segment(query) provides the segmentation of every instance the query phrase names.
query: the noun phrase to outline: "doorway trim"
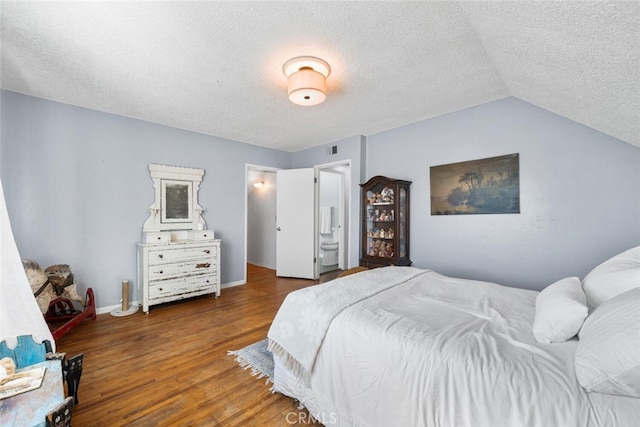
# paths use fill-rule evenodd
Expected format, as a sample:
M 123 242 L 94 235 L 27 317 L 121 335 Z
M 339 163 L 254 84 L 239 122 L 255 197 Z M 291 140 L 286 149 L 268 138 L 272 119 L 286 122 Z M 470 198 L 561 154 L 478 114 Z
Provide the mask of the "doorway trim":
M 352 199 L 351 182 L 351 159 L 345 159 L 333 162 L 321 164 L 314 166 L 316 172 L 316 176 L 319 176 L 321 171 L 337 173 L 341 175 L 340 203 L 339 210 L 340 239 L 339 260 L 338 267 L 346 269 L 349 265 L 349 254 L 352 243 L 351 236 L 352 233 L 350 220 L 351 216 L 351 203 Z M 316 205 L 316 236 L 319 229 L 318 219 L 319 217 L 319 202 Z M 315 246 L 315 257 L 319 260 L 319 241 Z M 319 275 L 319 262 L 316 265 L 316 275 Z M 316 197 L 319 197 L 320 189 L 318 187 Z M 341 168 L 344 167 L 344 171 L 335 169 Z

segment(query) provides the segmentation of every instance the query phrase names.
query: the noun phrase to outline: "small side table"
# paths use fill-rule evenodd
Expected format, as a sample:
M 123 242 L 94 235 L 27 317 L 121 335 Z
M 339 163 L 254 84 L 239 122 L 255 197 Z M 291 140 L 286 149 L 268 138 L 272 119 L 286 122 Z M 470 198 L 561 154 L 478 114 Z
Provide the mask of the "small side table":
M 61 361 L 59 360 L 50 360 L 26 367 L 18 371 L 36 368 L 42 366 L 46 367 L 45 374 L 41 386 L 37 389 L 16 395 L 12 397 L 0 400 L 0 425 L 3 427 L 14 427 L 31 426 L 44 427 L 46 415 L 65 400 Z

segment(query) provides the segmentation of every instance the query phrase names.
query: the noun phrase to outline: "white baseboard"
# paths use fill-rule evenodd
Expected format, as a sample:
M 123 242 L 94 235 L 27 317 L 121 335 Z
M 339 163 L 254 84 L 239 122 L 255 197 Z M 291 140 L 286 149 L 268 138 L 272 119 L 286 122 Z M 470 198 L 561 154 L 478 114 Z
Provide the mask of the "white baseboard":
M 121 304 L 117 304 L 117 305 L 108 306 L 106 307 L 102 307 L 96 308 L 96 313 L 99 314 L 109 313 L 114 310 L 120 308 L 121 308 Z M 139 305 L 137 301 L 133 301 L 130 305 Z
M 276 269 L 276 267 L 271 265 L 265 265 L 261 263 L 252 261 L 247 261 L 248 264 L 251 264 L 260 267 L 269 269 L 274 270 Z

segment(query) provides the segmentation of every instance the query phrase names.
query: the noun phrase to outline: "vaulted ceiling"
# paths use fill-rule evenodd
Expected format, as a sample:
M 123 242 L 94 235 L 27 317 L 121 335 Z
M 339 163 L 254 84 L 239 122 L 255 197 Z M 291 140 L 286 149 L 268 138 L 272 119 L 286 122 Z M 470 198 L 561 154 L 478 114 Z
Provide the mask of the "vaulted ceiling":
M 276 149 L 294 151 L 356 135 L 368 135 L 509 96 L 513 96 L 640 147 L 640 3 L 636 1 L 570 1 L 382 2 L 364 1 L 312 2 L 172 1 L 32 2 L 3 0 L 1 4 L 1 88 L 33 96 Z M 282 65 L 291 58 L 303 55 L 317 56 L 328 62 L 333 70 L 327 80 L 328 99 L 314 107 L 299 107 L 288 102 Z

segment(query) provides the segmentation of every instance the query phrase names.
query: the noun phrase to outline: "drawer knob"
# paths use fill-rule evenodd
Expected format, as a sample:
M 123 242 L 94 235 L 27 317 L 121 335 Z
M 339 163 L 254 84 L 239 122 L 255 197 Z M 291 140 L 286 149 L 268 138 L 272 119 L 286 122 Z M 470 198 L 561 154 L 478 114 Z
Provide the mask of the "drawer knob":
M 210 250 L 206 249 L 208 250 L 204 250 L 204 251 L 206 254 L 210 254 Z
M 158 256 L 161 260 L 163 258 L 163 254 L 159 254 Z
M 163 274 L 163 270 L 161 270 L 160 269 L 159 274 Z

